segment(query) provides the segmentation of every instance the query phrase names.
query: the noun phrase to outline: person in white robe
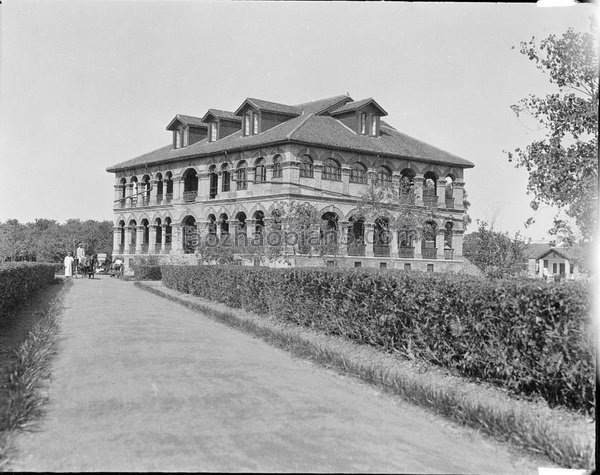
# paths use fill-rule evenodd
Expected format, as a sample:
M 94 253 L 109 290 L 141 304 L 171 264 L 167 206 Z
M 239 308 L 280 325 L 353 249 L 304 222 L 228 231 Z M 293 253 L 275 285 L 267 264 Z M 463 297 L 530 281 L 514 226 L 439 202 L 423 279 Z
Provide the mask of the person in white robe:
M 72 277 L 73 275 L 73 265 L 74 259 L 71 252 L 70 251 L 66 257 L 65 257 L 64 261 L 65 273 L 65 277 Z

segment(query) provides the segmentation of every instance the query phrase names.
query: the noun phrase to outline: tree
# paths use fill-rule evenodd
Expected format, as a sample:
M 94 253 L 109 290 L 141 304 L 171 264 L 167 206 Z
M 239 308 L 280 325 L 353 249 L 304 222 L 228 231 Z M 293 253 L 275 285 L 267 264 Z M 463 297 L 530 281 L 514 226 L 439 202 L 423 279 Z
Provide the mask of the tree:
M 520 52 L 528 57 L 543 72 L 549 75 L 549 82 L 556 86 L 559 91 L 542 97 L 532 95 L 511 106 L 516 115 L 528 114 L 537 120 L 547 131 L 546 138 L 531 143 L 524 150 L 519 148 L 507 153 L 509 161 L 516 160 L 516 167 L 525 167 L 529 173 L 528 189 L 535 197 L 530 206 L 535 210 L 542 203 L 556 206 L 574 220 L 584 240 L 591 240 L 597 219 L 598 153 L 598 119 L 599 97 L 598 92 L 599 78 L 597 46 L 598 42 L 597 30 L 593 24 L 590 33 L 575 32 L 571 27 L 560 37 L 551 35 L 537 44 L 535 38 L 520 44 Z M 573 240 L 573 234 L 567 223 L 557 215 L 552 232 L 569 240 Z
M 437 216 L 432 208 L 420 208 L 414 205 L 414 195 L 411 182 L 403 176 L 398 185 L 394 185 L 392 180 L 381 180 L 371 179 L 366 189 L 357 202 L 357 216 L 368 222 L 377 222 L 388 235 L 394 232 L 400 232 L 408 242 L 417 235 L 423 237 L 427 230 L 427 226 L 423 226 L 427 221 L 434 220 Z
M 524 256 L 525 242 L 518 233 L 512 239 L 507 232 L 503 233 L 495 231 L 485 222 L 477 220 L 478 230 L 464 236 L 463 255 L 484 272 L 487 277 L 494 278 L 506 278 L 524 276 L 526 269 L 526 260 Z

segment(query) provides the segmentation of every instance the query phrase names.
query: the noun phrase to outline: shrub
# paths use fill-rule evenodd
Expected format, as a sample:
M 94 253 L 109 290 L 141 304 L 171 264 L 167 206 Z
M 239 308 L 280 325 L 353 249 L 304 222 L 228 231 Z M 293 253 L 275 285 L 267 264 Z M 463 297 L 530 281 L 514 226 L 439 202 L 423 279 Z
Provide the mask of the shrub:
M 149 265 L 133 264 L 134 274 L 134 280 L 140 281 L 141 280 L 162 280 L 161 267 L 157 265 Z
M 331 334 L 338 335 L 453 369 L 463 375 L 488 381 L 520 394 L 541 396 L 552 405 L 558 404 L 594 413 L 594 350 L 590 320 L 591 296 L 587 284 L 574 282 L 546 283 L 534 280 L 508 281 L 489 281 L 468 276 L 394 271 L 380 272 L 363 269 L 298 268 L 286 269 L 255 268 L 234 266 L 163 266 L 163 282 L 167 287 L 265 315 L 270 315 Z
M 26 299 L 29 294 L 38 289 L 45 286 L 54 281 L 55 269 L 55 264 L 28 262 L 9 262 L 0 264 L 0 317 L 6 312 L 11 309 L 20 302 Z

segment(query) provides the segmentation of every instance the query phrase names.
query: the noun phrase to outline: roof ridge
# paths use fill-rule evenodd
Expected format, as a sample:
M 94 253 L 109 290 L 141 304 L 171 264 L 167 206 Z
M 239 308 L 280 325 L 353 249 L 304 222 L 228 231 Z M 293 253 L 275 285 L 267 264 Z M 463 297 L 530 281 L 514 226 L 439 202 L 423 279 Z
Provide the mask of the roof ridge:
M 300 127 L 304 125 L 308 119 L 314 115 L 314 113 L 307 113 L 306 117 L 300 121 L 300 123 L 295 127 L 290 132 L 286 137 L 288 140 L 291 139 L 292 135 L 296 133 Z M 298 117 L 302 117 L 302 114 L 301 116 Z

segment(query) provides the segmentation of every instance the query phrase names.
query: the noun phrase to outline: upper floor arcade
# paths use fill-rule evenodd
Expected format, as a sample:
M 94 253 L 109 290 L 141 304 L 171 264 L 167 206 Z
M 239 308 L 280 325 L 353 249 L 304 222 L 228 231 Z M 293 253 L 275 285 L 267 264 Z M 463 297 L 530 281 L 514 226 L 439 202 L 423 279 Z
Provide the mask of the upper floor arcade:
M 464 209 L 464 193 L 463 170 L 457 167 L 436 165 L 410 160 L 403 160 L 329 150 L 313 147 L 288 146 L 273 149 L 224 155 L 175 164 L 172 168 L 162 167 L 153 167 L 149 169 L 117 172 L 115 182 L 115 209 L 200 203 L 206 203 L 214 201 L 277 196 L 281 194 L 290 194 L 339 200 L 356 200 L 366 191 L 370 183 L 382 183 L 395 190 L 402 204 L 459 211 Z

